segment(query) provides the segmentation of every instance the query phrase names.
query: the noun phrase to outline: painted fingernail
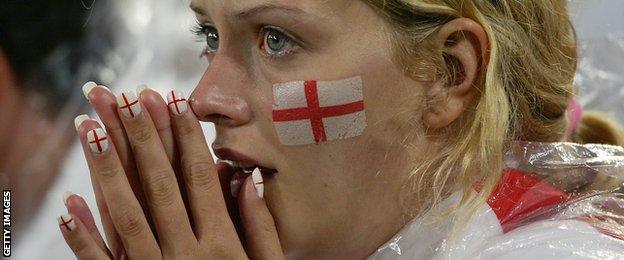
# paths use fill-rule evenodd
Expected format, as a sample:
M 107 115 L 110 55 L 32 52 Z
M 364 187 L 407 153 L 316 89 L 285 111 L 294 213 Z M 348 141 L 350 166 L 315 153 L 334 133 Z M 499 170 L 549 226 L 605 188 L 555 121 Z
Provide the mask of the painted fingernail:
M 128 118 L 134 118 L 140 115 L 141 111 L 141 106 L 137 97 L 134 91 L 128 91 L 124 92 L 117 96 L 117 102 L 123 115 Z
M 76 229 L 76 225 L 74 220 L 72 216 L 69 214 L 63 214 L 57 218 L 59 226 L 64 230 L 70 232 Z
M 76 130 L 78 130 L 81 124 L 85 121 L 90 119 L 89 115 L 83 114 L 78 116 L 74 119 L 74 123 Z
M 104 131 L 101 127 L 96 129 L 92 130 L 87 133 L 87 139 L 90 148 L 93 153 L 100 154 L 108 150 L 109 145 L 106 133 Z
M 82 88 L 83 93 L 86 99 L 88 99 L 88 94 L 98 85 L 94 82 L 90 81 L 86 83 L 85 83 Z
M 259 169 L 260 168 L 255 168 L 253 172 L 252 173 L 252 180 L 257 194 L 259 198 L 263 198 L 264 188 L 264 184 L 262 175 Z
M 187 105 L 187 100 L 184 96 L 184 95 L 181 91 L 173 90 L 167 94 L 168 105 L 171 112 L 177 115 L 179 115 L 183 113 L 187 110 L 188 106 Z
M 73 195 L 73 193 L 69 191 L 66 191 L 63 195 L 63 201 L 66 206 L 67 204 L 67 200 L 68 202 L 69 197 Z
M 107 87 L 102 85 L 98 85 L 97 83 L 90 81 L 83 85 L 82 90 L 84 95 L 87 100 L 89 99 L 88 95 L 93 89 L 97 87 L 101 87 L 107 90 L 108 91 L 110 91 Z

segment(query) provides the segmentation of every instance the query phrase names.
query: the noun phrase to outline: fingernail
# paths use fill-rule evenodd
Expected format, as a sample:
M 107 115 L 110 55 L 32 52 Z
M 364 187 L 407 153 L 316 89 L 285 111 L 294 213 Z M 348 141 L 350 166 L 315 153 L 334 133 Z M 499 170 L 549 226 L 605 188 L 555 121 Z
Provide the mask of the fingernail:
M 90 117 L 88 115 L 84 114 L 77 116 L 74 121 L 75 127 L 78 132 L 78 130 L 81 124 L 85 121 L 90 119 Z
M 84 95 L 87 100 L 89 99 L 88 95 L 93 89 L 97 87 L 101 87 L 107 90 L 108 91 L 110 91 L 107 87 L 102 85 L 98 85 L 97 83 L 90 81 L 83 85 L 82 90 Z
M 128 118 L 133 118 L 139 116 L 141 112 L 141 106 L 136 95 L 133 91 L 124 92 L 117 96 L 117 102 L 123 115 Z
M 63 195 L 63 201 L 66 206 L 67 204 L 67 202 L 70 196 L 74 194 L 73 193 L 69 191 L 66 191 Z
M 63 214 L 57 218 L 59 226 L 63 229 L 70 232 L 76 229 L 76 225 L 75 222 L 70 214 Z
M 143 85 L 138 86 L 136 89 L 137 95 L 140 96 L 143 91 L 147 89 L 149 89 L 149 87 L 148 86 L 143 84 Z
M 89 144 L 90 148 L 93 153 L 100 154 L 106 151 L 107 150 L 109 145 L 106 133 L 104 131 L 101 127 L 96 129 L 92 130 L 87 133 L 87 140 Z
M 183 113 L 187 110 L 188 106 L 187 105 L 187 100 L 184 96 L 184 95 L 181 91 L 173 90 L 169 92 L 167 96 L 168 104 L 170 111 L 174 114 L 179 115 Z
M 264 188 L 263 178 L 259 168 L 255 168 L 253 172 L 252 173 L 252 180 L 257 194 L 259 198 L 263 198 Z
M 98 85 L 94 82 L 90 81 L 86 83 L 85 83 L 82 88 L 83 93 L 86 99 L 90 99 L 88 98 L 88 94 Z

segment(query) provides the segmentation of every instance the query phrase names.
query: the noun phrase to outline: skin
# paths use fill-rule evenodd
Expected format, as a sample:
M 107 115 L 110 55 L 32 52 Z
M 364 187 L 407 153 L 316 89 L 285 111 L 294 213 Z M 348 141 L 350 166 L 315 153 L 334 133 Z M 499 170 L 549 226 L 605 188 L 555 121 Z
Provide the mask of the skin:
M 444 145 L 444 138 L 433 138 L 427 133 L 444 129 L 462 115 L 472 97 L 486 59 L 487 39 L 483 28 L 470 19 L 458 18 L 444 25 L 433 39 L 437 48 L 456 58 L 461 67 L 458 79 L 449 84 L 438 82 L 419 82 L 407 76 L 395 61 L 387 25 L 372 8 L 360 1 L 273 1 L 267 0 L 227 1 L 199 0 L 192 3 L 199 23 L 213 25 L 219 32 L 219 48 L 207 55 L 210 65 L 190 98 L 193 113 L 177 116 L 164 113 L 165 102 L 152 90 L 141 92 L 141 103 L 151 116 L 139 123 L 128 121 L 118 114 L 113 94 L 100 87 L 89 93 L 89 99 L 112 137 L 114 145 L 109 158 L 94 157 L 85 146 L 100 210 L 111 248 L 102 247 L 97 236 L 88 236 L 89 224 L 72 233 L 61 229 L 71 248 L 83 258 L 93 255 L 102 258 L 122 254 L 147 257 L 178 256 L 180 252 L 192 252 L 190 256 L 211 256 L 215 252 L 232 257 L 274 258 L 282 254 L 289 258 L 364 258 L 393 235 L 420 210 L 411 192 L 405 188 L 410 181 L 407 174 Z M 271 120 L 272 84 L 297 80 L 334 80 L 354 76 L 361 75 L 364 86 L 364 99 L 368 126 L 362 136 L 317 145 L 283 146 L 279 143 Z M 228 195 L 226 174 L 215 181 L 218 165 L 214 165 L 198 125 L 197 120 L 214 122 L 218 135 L 212 147 L 233 149 L 258 160 L 261 165 L 277 169 L 280 173 L 265 178 L 264 200 L 253 196 L 253 185 L 246 181 L 236 201 Z M 199 165 L 199 181 L 190 182 L 208 195 L 199 199 L 185 189 L 165 189 L 172 198 L 165 207 L 158 200 L 158 194 L 137 192 L 139 184 L 147 191 L 154 175 L 164 174 L 169 187 L 176 187 L 175 175 L 182 176 L 179 187 L 188 187 L 190 165 Z M 300 43 L 284 56 L 272 57 L 263 43 L 264 34 L 259 33 L 261 25 L 270 25 L 296 37 Z M 142 206 L 149 209 L 135 224 L 141 228 L 141 236 L 130 239 L 127 232 L 121 232 L 119 210 L 129 207 L 139 210 Z M 114 190 L 101 182 L 102 166 L 112 163 L 124 174 Z M 182 194 L 187 194 L 194 227 L 185 220 L 171 232 L 166 231 L 172 224 L 166 219 L 185 219 Z M 98 126 L 95 121 L 87 121 L 78 129 L 84 145 L 86 132 Z M 86 206 L 75 206 L 68 211 L 75 215 L 85 215 Z M 232 220 L 225 215 L 234 203 L 240 215 L 231 214 Z M 150 223 L 155 226 L 158 242 L 149 230 Z M 88 223 L 89 217 L 77 217 L 77 223 Z M 197 248 L 184 247 L 194 241 L 199 241 Z M 80 241 L 88 250 L 75 250 Z M 113 199 L 112 194 L 123 194 L 127 197 Z M 237 237 L 234 225 L 242 232 Z M 147 162 L 159 162 L 146 168 Z M 176 139 L 177 147 L 168 140 Z M 134 160 L 141 170 L 137 173 Z M 144 133 L 150 133 L 146 143 Z M 221 180 L 221 188 L 214 183 Z

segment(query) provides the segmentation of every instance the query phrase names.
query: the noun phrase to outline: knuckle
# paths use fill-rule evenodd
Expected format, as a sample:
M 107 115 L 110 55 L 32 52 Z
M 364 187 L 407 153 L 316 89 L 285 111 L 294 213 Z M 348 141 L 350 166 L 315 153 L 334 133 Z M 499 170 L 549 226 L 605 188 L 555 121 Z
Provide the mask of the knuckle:
M 232 246 L 217 242 L 207 247 L 203 250 L 201 250 L 201 254 L 203 258 L 208 259 L 249 259 L 234 252 L 237 252 L 236 248 L 232 248 Z
M 143 144 L 148 142 L 153 139 L 155 135 L 154 131 L 149 127 L 145 124 L 140 124 L 130 130 L 129 132 L 129 136 L 133 143 L 136 144 Z
M 136 237 L 144 231 L 145 227 L 142 220 L 141 216 L 142 212 L 136 211 L 138 210 L 127 208 L 123 208 L 118 212 L 115 223 L 117 224 L 117 229 L 120 234 L 124 236 L 131 237 Z
M 190 188 L 195 189 L 209 190 L 215 187 L 217 184 L 216 176 L 212 174 L 213 167 L 211 163 L 202 161 L 196 162 L 191 162 L 185 171 L 186 175 L 186 180 L 187 184 Z
M 195 125 L 187 120 L 181 120 L 176 124 L 177 126 L 178 135 L 182 137 L 188 136 L 192 134 L 195 130 L 196 129 Z
M 259 229 L 259 233 L 266 234 L 272 234 L 276 232 L 276 229 L 275 224 L 272 219 L 273 218 L 260 218 Z
M 102 181 L 105 182 L 111 181 L 121 174 L 123 174 L 122 169 L 118 168 L 115 164 L 104 164 L 97 170 L 97 174 L 100 176 Z
M 89 243 L 83 239 L 75 238 L 77 239 L 68 240 L 68 244 L 74 254 L 78 257 L 83 257 L 87 255 L 90 249 L 89 244 Z
M 153 173 L 149 178 L 146 183 L 147 184 L 146 188 L 147 194 L 150 200 L 153 205 L 164 206 L 169 206 L 173 204 L 175 196 L 172 195 L 177 187 L 177 182 L 173 174 L 166 170 L 160 170 Z

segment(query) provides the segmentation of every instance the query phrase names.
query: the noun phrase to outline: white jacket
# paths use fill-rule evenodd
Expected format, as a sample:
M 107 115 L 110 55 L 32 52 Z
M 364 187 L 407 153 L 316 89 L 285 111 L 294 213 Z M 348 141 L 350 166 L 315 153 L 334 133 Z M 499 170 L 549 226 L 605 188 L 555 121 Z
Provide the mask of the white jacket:
M 452 216 L 432 223 L 426 216 L 416 218 L 376 251 L 369 259 L 624 259 L 624 195 L 622 188 L 624 177 L 624 150 L 620 147 L 596 145 L 579 145 L 567 143 L 541 143 L 515 142 L 510 144 L 505 158 L 507 167 L 497 188 L 471 218 L 464 229 L 451 242 Z M 439 204 L 429 214 L 435 214 L 454 205 L 460 199 L 458 192 Z M 479 192 L 479 185 L 475 185 L 475 192 Z

